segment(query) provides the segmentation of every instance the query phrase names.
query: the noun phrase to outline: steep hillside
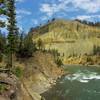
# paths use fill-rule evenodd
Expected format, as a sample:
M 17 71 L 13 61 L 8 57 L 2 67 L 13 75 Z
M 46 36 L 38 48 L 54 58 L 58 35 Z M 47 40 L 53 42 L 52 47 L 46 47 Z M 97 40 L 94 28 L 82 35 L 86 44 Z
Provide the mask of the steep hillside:
M 59 20 L 55 20 L 55 21 L 47 23 L 47 24 L 40 27 L 35 30 L 32 31 L 33 36 L 36 38 L 38 38 L 38 37 L 42 39 L 46 42 L 59 41 L 66 41 L 70 39 L 74 39 L 87 38 L 96 37 L 100 37 L 100 29 L 98 27 L 88 26 L 90 25 L 85 25 L 77 21 L 60 20 Z
M 55 84 L 57 79 L 61 77 L 64 73 L 63 69 L 57 66 L 57 64 L 56 64 L 53 56 L 49 53 L 44 53 L 40 51 L 36 51 L 38 52 L 35 52 L 33 57 L 27 59 L 25 58 L 21 58 L 17 59 L 15 58 L 13 59 L 13 63 L 15 67 L 19 67 L 23 72 L 21 77 L 20 78 L 16 78 L 14 74 L 12 78 L 12 76 L 8 76 L 8 75 L 4 73 L 0 73 L 0 100 L 42 100 L 40 94 L 48 90 L 51 86 Z M 10 99 L 10 95 L 11 96 L 14 95 L 14 99 Z M 3 60 L 3 63 L 0 63 L 3 66 L 5 64 Z M 10 84 L 7 83 L 11 83 L 11 89 L 9 86 Z M 5 89 L 5 85 L 6 83 L 7 87 Z M 18 88 L 16 91 L 15 88 Z M 14 92 L 15 94 L 12 93 Z M 17 87 L 14 87 L 15 86 Z
M 54 61 L 54 57 L 51 54 L 47 53 L 43 53 L 38 51 L 33 55 L 35 56 L 28 59 L 19 59 L 20 64 L 22 64 L 24 68 L 24 73 L 23 77 L 22 82 L 24 86 L 28 92 L 32 97 L 33 98 L 35 98 L 32 100 L 41 100 L 41 96 L 38 95 L 49 89 L 51 86 L 52 85 L 56 82 L 57 78 L 59 78 L 62 74 L 63 76 L 64 72 L 63 69 L 58 67 L 55 63 Z
M 93 54 L 94 45 L 95 46 L 100 46 L 100 28 L 95 26 L 91 26 L 83 24 L 77 21 L 61 20 L 57 20 L 50 22 L 45 25 L 42 26 L 32 30 L 31 30 L 30 34 L 31 32 L 33 39 L 33 41 L 37 42 L 40 38 L 42 40 L 44 45 L 43 44 L 43 48 L 48 49 L 56 49 L 62 54 L 60 55 L 64 55 L 64 58 L 75 55 L 79 55 L 78 56 L 86 54 Z

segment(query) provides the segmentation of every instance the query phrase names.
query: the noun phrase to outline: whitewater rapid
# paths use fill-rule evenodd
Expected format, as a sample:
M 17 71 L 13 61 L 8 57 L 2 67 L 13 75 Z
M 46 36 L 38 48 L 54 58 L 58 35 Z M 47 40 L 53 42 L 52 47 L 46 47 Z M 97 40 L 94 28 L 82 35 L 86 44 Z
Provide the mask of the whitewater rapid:
M 94 72 L 87 71 L 83 72 L 80 70 L 76 72 L 76 73 L 65 76 L 64 81 L 67 80 L 73 81 L 76 80 L 80 82 L 85 83 L 89 82 L 91 80 L 100 80 L 100 75 L 98 73 Z

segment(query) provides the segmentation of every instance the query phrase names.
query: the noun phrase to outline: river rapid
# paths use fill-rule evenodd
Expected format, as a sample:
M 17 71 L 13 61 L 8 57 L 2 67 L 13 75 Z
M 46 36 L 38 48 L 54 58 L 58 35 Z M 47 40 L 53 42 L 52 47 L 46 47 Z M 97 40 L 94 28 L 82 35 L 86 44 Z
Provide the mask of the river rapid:
M 45 99 L 46 100 L 100 100 L 100 65 L 99 67 L 93 66 L 90 67 L 77 65 L 68 65 L 64 66 L 65 71 L 68 71 L 70 74 L 64 76 L 60 79 L 57 82 L 57 84 L 47 91 L 45 93 L 41 94 Z

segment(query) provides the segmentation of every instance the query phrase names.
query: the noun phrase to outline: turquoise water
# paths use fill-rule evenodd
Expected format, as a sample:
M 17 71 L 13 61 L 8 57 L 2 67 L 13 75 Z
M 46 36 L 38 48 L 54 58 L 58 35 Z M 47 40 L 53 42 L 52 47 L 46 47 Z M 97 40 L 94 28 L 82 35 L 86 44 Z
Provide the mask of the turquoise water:
M 63 77 L 59 80 L 58 80 L 56 85 L 51 88 L 51 89 L 41 95 L 47 100 L 100 100 L 100 68 L 94 67 L 77 66 L 65 66 L 64 69 L 70 72 L 70 74 Z

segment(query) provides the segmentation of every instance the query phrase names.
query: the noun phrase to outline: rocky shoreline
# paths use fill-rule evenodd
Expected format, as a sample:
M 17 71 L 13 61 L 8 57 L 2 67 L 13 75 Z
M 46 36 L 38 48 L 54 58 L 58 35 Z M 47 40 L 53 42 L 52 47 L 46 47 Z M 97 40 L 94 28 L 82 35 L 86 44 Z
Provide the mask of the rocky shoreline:
M 61 75 L 55 78 L 51 78 L 44 80 L 40 80 L 42 81 L 38 80 L 36 83 L 32 84 L 31 88 L 30 88 L 28 83 L 25 83 L 25 79 L 24 82 L 24 88 L 25 86 L 27 90 L 31 96 L 32 96 L 33 100 L 45 100 L 44 97 L 43 97 L 40 95 L 47 91 L 55 85 L 56 85 L 57 80 L 61 78 L 64 74 Z M 27 84 L 28 84 L 28 85 L 27 86 Z

